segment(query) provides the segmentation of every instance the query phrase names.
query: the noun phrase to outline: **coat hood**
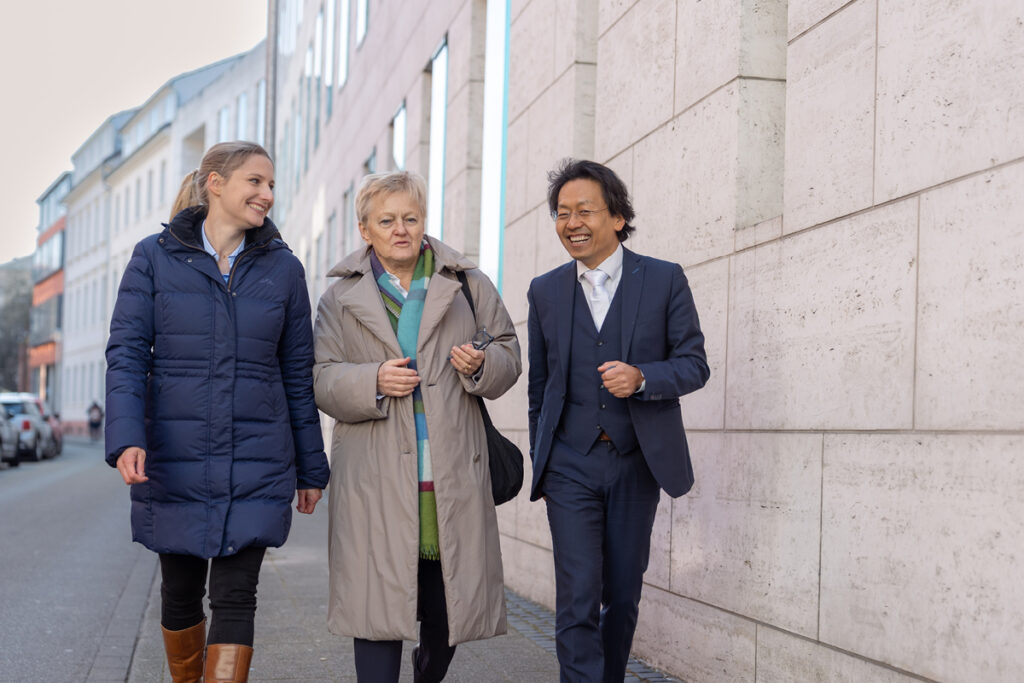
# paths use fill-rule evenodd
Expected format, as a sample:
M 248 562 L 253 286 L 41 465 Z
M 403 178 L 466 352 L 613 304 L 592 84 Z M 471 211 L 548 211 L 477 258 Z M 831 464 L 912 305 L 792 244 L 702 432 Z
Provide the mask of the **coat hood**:
M 471 260 L 453 248 L 441 241 L 431 236 L 424 236 L 435 253 L 435 267 L 438 272 L 446 268 L 452 271 L 462 271 L 476 269 L 477 265 Z M 327 273 L 327 277 L 346 277 L 357 274 L 365 274 L 371 272 L 369 257 L 370 249 L 368 245 L 360 248 L 347 255 Z

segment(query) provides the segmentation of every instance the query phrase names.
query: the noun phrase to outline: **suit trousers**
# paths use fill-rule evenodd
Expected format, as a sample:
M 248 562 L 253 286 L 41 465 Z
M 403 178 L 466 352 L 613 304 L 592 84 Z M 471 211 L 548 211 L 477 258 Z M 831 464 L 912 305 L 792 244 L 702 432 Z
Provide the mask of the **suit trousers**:
M 449 633 L 443 580 L 440 561 L 420 559 L 418 573 L 418 614 L 420 621 L 420 641 L 413 654 L 413 680 L 417 683 L 431 683 L 443 681 L 456 649 L 448 644 Z M 391 683 L 399 680 L 403 644 L 401 640 L 377 641 L 359 638 L 354 638 L 354 651 L 357 680 L 373 683 Z
M 198 625 L 205 617 L 202 601 L 206 591 L 207 577 L 209 572 L 209 586 L 211 617 L 207 642 L 211 644 L 230 644 L 253 645 L 256 596 L 259 574 L 266 548 L 250 546 L 233 555 L 208 559 L 188 555 L 160 553 L 162 610 L 161 625 L 169 630 L 177 631 Z
M 661 491 L 638 448 L 621 455 L 610 441 L 598 441 L 583 455 L 556 438 L 539 488 L 545 497 L 552 536 L 556 584 L 556 647 L 562 683 L 622 683 L 636 625 L 644 572 L 648 565 L 650 537 Z

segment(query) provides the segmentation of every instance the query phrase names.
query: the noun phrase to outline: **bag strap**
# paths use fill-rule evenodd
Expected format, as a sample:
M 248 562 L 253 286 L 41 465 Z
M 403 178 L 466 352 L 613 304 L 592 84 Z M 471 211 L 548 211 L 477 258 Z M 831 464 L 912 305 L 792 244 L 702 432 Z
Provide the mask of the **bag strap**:
M 461 284 L 463 294 L 467 301 L 473 314 L 475 320 L 476 320 L 474 303 L 465 272 L 461 270 L 456 270 L 456 276 Z M 483 398 L 479 396 L 475 396 L 479 406 L 485 425 L 491 427 L 491 421 L 485 404 Z
M 466 299 L 475 318 L 475 308 L 473 299 L 468 284 L 468 280 L 463 270 L 456 271 L 456 275 L 461 284 L 462 291 Z

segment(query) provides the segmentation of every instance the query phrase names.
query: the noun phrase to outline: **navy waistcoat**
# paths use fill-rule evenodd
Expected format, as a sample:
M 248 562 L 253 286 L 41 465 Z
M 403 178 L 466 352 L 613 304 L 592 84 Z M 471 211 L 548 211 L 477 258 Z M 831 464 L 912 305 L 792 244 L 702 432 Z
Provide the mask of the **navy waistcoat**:
M 639 446 L 625 399 L 617 398 L 603 388 L 598 366 L 609 360 L 623 360 L 621 346 L 622 298 L 616 290 L 600 332 L 596 328 L 581 285 L 577 282 L 576 287 L 566 401 L 558 430 L 558 438 L 580 453 L 587 453 L 603 430 L 608 435 L 619 453 L 628 453 Z

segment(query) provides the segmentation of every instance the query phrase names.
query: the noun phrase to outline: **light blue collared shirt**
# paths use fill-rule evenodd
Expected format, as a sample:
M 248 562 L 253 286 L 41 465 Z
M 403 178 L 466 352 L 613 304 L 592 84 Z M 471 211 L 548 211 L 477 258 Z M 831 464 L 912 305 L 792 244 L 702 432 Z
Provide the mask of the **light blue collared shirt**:
M 205 230 L 205 220 L 202 227 L 203 244 L 205 251 L 214 257 L 215 261 L 219 262 L 220 257 L 208 239 Z M 233 265 L 237 256 L 243 251 L 245 240 L 243 239 L 232 253 L 228 255 L 229 266 L 229 270 Z M 229 280 L 230 274 L 221 274 L 226 284 Z

